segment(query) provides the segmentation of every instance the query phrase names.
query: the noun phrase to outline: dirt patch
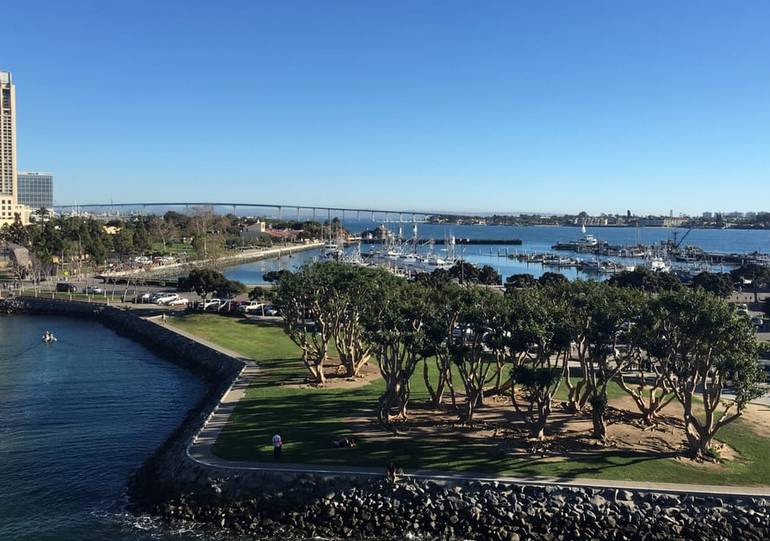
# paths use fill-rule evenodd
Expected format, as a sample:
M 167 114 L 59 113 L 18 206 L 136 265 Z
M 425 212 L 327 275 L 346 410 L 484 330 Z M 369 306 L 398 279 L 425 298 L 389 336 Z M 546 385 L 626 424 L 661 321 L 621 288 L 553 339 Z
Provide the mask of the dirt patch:
M 601 454 L 622 454 L 628 456 L 651 457 L 668 456 L 708 470 L 724 467 L 720 463 L 694 461 L 681 456 L 686 447 L 682 421 L 679 417 L 678 403 L 669 405 L 663 412 L 657 425 L 649 428 L 643 424 L 632 399 L 625 397 L 610 402 L 607 418 L 607 441 L 600 442 L 591 437 L 592 425 L 590 411 L 578 414 L 569 413 L 557 402 L 549 419 L 544 442 L 530 439 L 525 422 L 512 406 L 509 397 L 493 397 L 487 399 L 485 405 L 478 409 L 471 424 L 459 424 L 457 415 L 445 410 L 435 410 L 418 404 L 411 408 L 408 421 L 399 426 L 397 435 L 384 430 L 373 420 L 371 412 L 360 412 L 347 419 L 354 438 L 362 442 L 386 439 L 391 442 L 403 439 L 428 439 L 437 446 L 480 445 L 491 446 L 496 457 L 525 458 L 535 456 L 548 461 L 561 461 Z M 728 461 L 739 458 L 736 452 L 727 445 L 716 442 L 722 459 Z
M 325 373 L 327 380 L 325 384 L 319 385 L 305 382 L 285 384 L 286 387 L 307 388 L 313 387 L 316 388 L 321 387 L 329 389 L 346 388 L 354 388 L 366 385 L 380 377 L 380 371 L 376 364 L 372 362 L 368 362 L 362 367 L 357 376 L 353 377 L 349 377 L 345 375 L 345 367 L 336 359 L 329 359 L 325 365 Z

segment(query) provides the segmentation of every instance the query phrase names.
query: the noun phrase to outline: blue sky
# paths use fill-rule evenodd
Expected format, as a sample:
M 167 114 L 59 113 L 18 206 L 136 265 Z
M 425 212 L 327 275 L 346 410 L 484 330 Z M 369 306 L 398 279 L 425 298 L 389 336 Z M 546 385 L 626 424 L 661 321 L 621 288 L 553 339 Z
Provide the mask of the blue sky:
M 339 1 L 134 1 L 130 2 L 28 0 L 5 4 L 0 69 L 13 71 L 16 86 L 19 169 L 54 171 L 57 202 L 204 200 L 364 206 L 463 211 L 619 212 L 662 213 L 768 209 L 770 200 L 770 3 L 763 1 L 537 1 L 527 2 Z

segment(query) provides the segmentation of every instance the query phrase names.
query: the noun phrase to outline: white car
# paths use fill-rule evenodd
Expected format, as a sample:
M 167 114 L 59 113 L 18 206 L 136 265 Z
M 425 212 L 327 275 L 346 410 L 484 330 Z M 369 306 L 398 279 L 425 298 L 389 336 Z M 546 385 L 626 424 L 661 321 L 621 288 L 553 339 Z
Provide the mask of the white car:
M 242 313 L 261 313 L 262 309 L 267 306 L 263 303 L 255 302 L 251 302 L 251 303 L 238 306 L 238 311 Z
M 180 298 L 178 294 L 174 293 L 167 293 L 156 297 L 153 303 L 160 305 L 164 305 L 176 300 Z
M 202 306 L 202 310 L 206 310 L 210 308 L 217 309 L 225 302 L 219 299 L 215 298 L 214 299 L 210 299 L 204 302 Z
M 186 306 L 190 301 L 186 298 L 180 297 L 178 298 L 173 300 L 167 303 L 165 303 L 169 306 Z

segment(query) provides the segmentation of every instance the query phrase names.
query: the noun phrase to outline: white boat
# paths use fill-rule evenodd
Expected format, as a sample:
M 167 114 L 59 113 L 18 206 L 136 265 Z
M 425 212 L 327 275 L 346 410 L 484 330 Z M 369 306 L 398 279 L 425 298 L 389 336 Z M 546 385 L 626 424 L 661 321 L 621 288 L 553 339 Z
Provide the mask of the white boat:
M 596 273 L 600 272 L 600 264 L 598 260 L 586 260 L 582 262 L 580 268 L 581 271 L 589 273 Z
M 645 262 L 644 266 L 650 270 L 654 272 L 671 272 L 671 266 L 665 261 L 659 257 L 651 257 Z
M 581 228 L 581 231 L 583 235 L 576 243 L 579 247 L 596 247 L 599 243 L 598 239 L 593 235 L 587 233 L 584 223 Z
M 453 235 L 446 240 L 447 254 L 444 258 L 432 252 L 432 243 L 430 244 L 428 253 L 420 253 L 418 249 L 417 228 L 415 223 L 413 230 L 413 240 L 411 244 L 404 244 L 397 246 L 391 242 L 381 250 L 377 250 L 371 253 L 369 261 L 374 264 L 387 267 L 392 270 L 408 274 L 421 273 L 431 273 L 436 270 L 449 270 L 456 264 L 454 253 L 455 240 Z

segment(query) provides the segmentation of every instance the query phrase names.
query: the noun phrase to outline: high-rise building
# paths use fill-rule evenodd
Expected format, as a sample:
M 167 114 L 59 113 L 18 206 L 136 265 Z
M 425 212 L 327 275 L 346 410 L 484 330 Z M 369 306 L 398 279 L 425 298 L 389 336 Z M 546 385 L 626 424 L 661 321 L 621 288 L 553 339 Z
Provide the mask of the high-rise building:
M 50 173 L 38 172 L 18 172 L 17 193 L 17 202 L 28 207 L 33 211 L 43 208 L 53 210 L 53 175 Z
M 19 204 L 17 198 L 16 127 L 15 119 L 16 115 L 15 89 L 11 73 L 0 71 L 0 226 L 6 223 L 12 223 L 18 213 L 23 223 L 27 224 L 29 217 L 29 208 Z

